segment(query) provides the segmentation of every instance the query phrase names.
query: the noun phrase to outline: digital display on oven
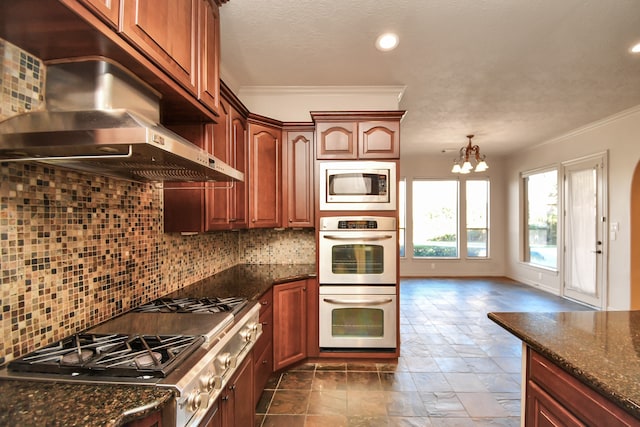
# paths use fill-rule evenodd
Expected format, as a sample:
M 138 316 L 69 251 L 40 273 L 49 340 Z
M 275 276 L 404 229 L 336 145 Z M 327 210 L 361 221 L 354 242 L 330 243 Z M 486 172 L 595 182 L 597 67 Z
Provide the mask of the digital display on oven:
M 377 221 L 373 220 L 340 220 L 338 223 L 338 229 L 378 229 Z

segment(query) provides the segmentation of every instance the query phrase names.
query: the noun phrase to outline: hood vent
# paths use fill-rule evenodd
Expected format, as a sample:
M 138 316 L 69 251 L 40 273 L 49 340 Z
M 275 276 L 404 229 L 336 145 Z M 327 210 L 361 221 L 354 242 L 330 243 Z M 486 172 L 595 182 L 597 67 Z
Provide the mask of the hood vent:
M 119 66 L 101 59 L 56 64 L 47 66 L 46 97 L 46 110 L 21 114 L 0 122 L 0 161 L 35 161 L 90 173 L 143 182 L 172 181 L 244 181 L 244 174 L 159 124 L 159 94 Z

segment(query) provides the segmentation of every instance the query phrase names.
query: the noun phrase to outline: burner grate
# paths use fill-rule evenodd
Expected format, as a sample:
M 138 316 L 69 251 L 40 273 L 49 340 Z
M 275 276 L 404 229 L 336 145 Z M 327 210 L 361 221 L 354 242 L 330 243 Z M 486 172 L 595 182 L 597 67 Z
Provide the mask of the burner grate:
M 195 313 L 207 313 L 230 312 L 234 314 L 238 313 L 247 303 L 247 299 L 238 297 L 220 298 L 190 298 L 160 298 L 143 305 L 131 311 L 151 313 L 158 312 Z
M 144 376 L 163 377 L 173 370 L 184 359 L 197 349 L 204 340 L 201 336 L 176 335 L 164 336 L 151 336 L 112 334 L 106 335 L 82 333 L 67 338 L 8 363 L 8 369 L 12 371 L 25 372 L 79 375 L 79 374 L 136 377 Z

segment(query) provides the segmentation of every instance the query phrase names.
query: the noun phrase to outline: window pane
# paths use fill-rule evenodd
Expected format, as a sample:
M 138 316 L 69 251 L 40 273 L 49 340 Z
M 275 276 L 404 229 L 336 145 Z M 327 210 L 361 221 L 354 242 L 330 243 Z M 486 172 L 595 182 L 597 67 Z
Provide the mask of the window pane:
M 525 178 L 527 198 L 527 234 L 526 239 L 527 243 L 526 252 L 527 262 L 551 268 L 557 268 L 557 211 L 558 207 L 557 180 L 557 170 L 530 175 Z
M 399 218 L 399 257 L 405 257 L 405 244 L 406 222 L 406 181 L 404 178 L 399 181 L 398 196 Z
M 466 182 L 466 215 L 467 237 L 467 257 L 488 257 L 488 221 L 489 199 L 489 180 L 471 180 Z
M 416 180 L 413 183 L 413 257 L 458 257 L 458 181 Z

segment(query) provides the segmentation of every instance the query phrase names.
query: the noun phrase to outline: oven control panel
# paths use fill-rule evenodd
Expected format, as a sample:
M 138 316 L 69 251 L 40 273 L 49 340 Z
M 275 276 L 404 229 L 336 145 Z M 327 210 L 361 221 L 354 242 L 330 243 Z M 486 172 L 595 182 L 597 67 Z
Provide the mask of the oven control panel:
M 392 217 L 322 217 L 320 220 L 320 229 L 326 231 L 359 230 L 367 230 L 390 231 L 396 230 L 396 218 Z

